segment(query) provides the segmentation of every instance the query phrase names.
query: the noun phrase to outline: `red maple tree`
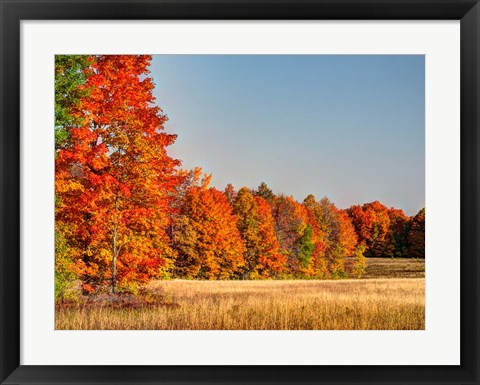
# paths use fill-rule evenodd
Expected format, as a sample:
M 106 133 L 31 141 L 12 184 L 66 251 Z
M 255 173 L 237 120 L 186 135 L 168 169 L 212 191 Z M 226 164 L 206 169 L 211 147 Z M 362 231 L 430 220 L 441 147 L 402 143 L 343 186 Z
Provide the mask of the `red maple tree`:
M 180 163 L 167 155 L 166 148 L 175 141 L 176 136 L 164 132 L 163 125 L 167 119 L 155 104 L 152 92 L 154 86 L 148 68 L 151 57 L 143 55 L 106 55 L 92 57 L 89 77 L 83 87 L 88 91 L 88 95 L 82 98 L 76 112 L 82 117 L 80 125 L 67 127 L 69 134 L 67 141 L 56 157 L 56 195 L 59 202 L 56 209 L 56 221 L 62 225 L 76 262 L 77 270 L 83 281 L 85 290 L 92 291 L 96 286 L 109 282 L 114 293 L 118 285 L 126 287 L 131 283 L 166 274 L 172 252 L 168 235 L 170 202 L 179 178 L 174 170 Z

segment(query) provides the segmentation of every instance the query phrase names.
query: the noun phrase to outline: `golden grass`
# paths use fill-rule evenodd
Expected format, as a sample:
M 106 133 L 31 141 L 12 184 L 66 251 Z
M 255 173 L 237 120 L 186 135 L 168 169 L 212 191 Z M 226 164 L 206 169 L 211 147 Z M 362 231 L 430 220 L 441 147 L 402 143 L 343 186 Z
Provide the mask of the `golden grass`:
M 92 329 L 189 330 L 306 330 L 310 329 L 335 330 L 350 330 L 425 329 L 424 279 L 383 279 L 322 281 L 191 281 L 177 280 L 152 282 L 149 289 L 162 293 L 162 302 L 150 307 L 116 309 L 106 306 L 90 306 L 80 305 L 70 308 L 57 308 L 56 329 Z

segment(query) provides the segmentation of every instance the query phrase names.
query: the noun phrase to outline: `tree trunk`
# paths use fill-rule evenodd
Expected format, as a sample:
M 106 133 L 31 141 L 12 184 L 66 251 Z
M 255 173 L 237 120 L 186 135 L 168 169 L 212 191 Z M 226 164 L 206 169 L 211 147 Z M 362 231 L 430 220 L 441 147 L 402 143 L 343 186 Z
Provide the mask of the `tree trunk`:
M 114 228 L 112 240 L 113 246 L 112 273 L 112 294 L 115 294 L 116 284 L 116 274 L 117 254 L 117 227 L 115 223 Z
M 119 253 L 119 249 L 117 243 L 117 223 L 115 223 L 114 226 L 112 240 L 112 257 L 113 255 L 112 262 L 112 294 L 115 294 L 116 286 L 117 259 Z M 115 210 L 117 214 L 118 212 L 118 195 L 115 200 Z

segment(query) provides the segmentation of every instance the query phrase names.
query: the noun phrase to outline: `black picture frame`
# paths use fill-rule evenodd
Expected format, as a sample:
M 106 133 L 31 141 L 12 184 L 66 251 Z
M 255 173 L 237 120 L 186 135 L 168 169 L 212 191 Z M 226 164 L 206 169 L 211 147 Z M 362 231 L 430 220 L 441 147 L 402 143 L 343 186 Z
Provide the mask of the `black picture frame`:
M 480 6 L 477 0 L 224 0 L 142 0 L 110 1 L 0 0 L 1 24 L 1 64 L 0 195 L 1 199 L 0 246 L 1 289 L 0 379 L 2 384 L 238 384 L 479 384 L 479 277 L 479 197 L 480 59 Z M 461 20 L 461 364 L 457 366 L 30 366 L 20 365 L 20 106 L 20 20 L 111 20 L 178 19 L 259 19 L 422 20 Z

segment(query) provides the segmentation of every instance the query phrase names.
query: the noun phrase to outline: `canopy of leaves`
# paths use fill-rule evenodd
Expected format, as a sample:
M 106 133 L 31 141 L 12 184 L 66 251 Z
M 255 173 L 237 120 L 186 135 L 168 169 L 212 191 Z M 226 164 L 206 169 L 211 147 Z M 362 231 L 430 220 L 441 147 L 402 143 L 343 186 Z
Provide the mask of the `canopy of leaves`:
M 245 246 L 236 225 L 237 219 L 225 195 L 221 192 L 213 188 L 206 189 L 200 186 L 194 186 L 187 191 L 175 226 L 174 243 L 178 254 L 175 265 L 175 274 L 180 277 L 194 279 L 227 279 L 237 277 L 243 270 L 245 263 L 243 256 L 245 252 Z
M 167 151 L 177 137 L 163 130 L 167 118 L 156 104 L 152 92 L 154 85 L 149 73 L 150 55 L 56 55 L 55 60 L 55 157 L 56 259 L 55 282 L 57 299 L 68 298 L 72 283 L 81 282 L 84 293 L 91 293 L 109 287 L 113 290 L 135 290 L 136 286 L 153 278 L 222 279 L 327 278 L 361 277 L 366 267 L 366 257 L 425 257 L 425 208 L 412 219 L 396 208 L 389 208 L 377 201 L 340 210 L 326 198 L 318 200 L 309 194 L 301 204 L 291 196 L 277 195 L 263 181 L 255 191 L 244 187 L 237 191 L 231 183 L 222 191 L 209 187 L 212 175 L 204 174 L 199 166 L 189 170 L 180 169 L 180 161 L 172 158 Z
M 370 257 L 418 257 L 418 252 L 413 250 L 412 245 L 417 243 L 419 252 L 421 249 L 424 256 L 424 233 L 420 232 L 419 239 L 420 243 L 409 240 L 412 226 L 415 220 L 406 216 L 402 210 L 392 208 L 388 208 L 376 200 L 375 202 L 367 203 L 362 206 L 358 205 L 350 207 L 347 211 L 355 228 L 360 244 L 365 245 L 365 256 Z M 423 238 L 423 248 L 422 243 L 420 238 Z M 417 238 L 414 234 L 412 238 Z M 421 215 L 422 209 L 418 215 Z
M 89 56 L 83 55 L 55 55 L 55 138 L 56 148 L 62 147 L 68 138 L 69 134 L 69 129 L 73 126 L 80 124 L 82 120 L 81 115 L 78 110 L 80 106 L 81 98 L 88 96 L 88 88 L 80 87 L 85 85 L 89 70 L 90 60 Z
M 411 221 L 411 226 L 408 233 L 408 252 L 412 258 L 425 258 L 425 207 L 419 211 Z
M 264 199 L 258 196 L 253 196 L 248 188 L 244 187 L 239 190 L 233 203 L 234 211 L 238 217 L 237 221 L 237 225 L 245 245 L 244 262 L 245 263 L 242 278 L 262 277 L 267 278 L 273 275 L 274 276 L 283 269 L 284 256 L 279 253 L 279 244 L 276 238 L 273 218 L 270 207 Z
M 59 202 L 56 208 L 56 220 L 68 240 L 71 255 L 84 282 L 91 288 L 112 281 L 113 291 L 117 283 L 127 286 L 132 282 L 139 282 L 166 274 L 172 252 L 167 230 L 170 224 L 170 204 L 175 187 L 179 184 L 180 178 L 175 172 L 179 162 L 167 156 L 166 148 L 175 141 L 176 136 L 163 132 L 163 126 L 166 118 L 154 103 L 152 79 L 148 75 L 149 56 L 121 55 L 89 57 L 90 68 L 89 75 L 84 85 L 78 85 L 76 89 L 89 90 L 88 94 L 83 94 L 77 106 L 69 110 L 74 118 L 80 118 L 78 126 L 66 126 L 68 133 L 56 159 L 56 194 Z M 76 72 L 79 65 L 75 64 L 65 73 Z

